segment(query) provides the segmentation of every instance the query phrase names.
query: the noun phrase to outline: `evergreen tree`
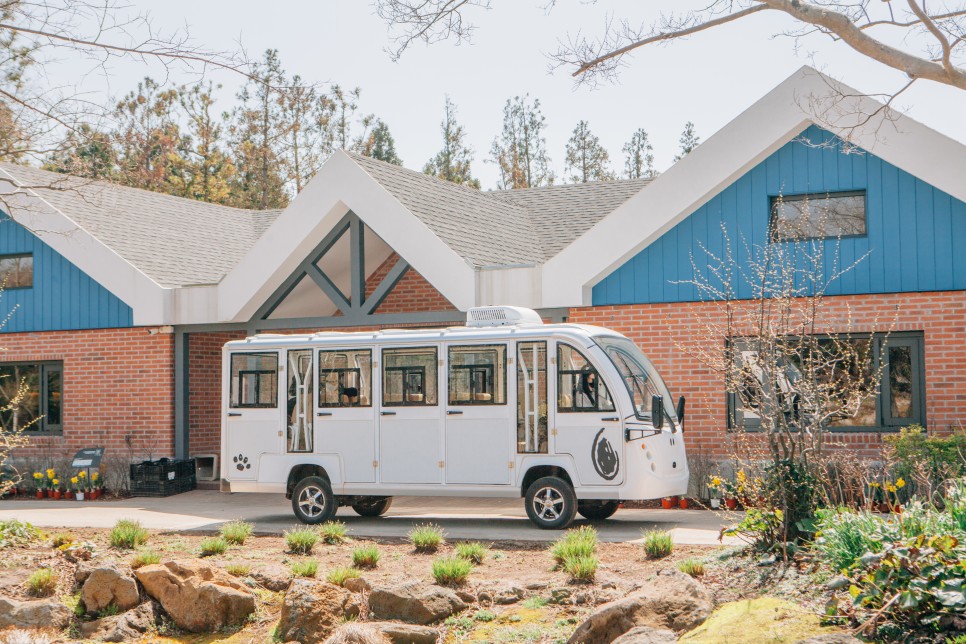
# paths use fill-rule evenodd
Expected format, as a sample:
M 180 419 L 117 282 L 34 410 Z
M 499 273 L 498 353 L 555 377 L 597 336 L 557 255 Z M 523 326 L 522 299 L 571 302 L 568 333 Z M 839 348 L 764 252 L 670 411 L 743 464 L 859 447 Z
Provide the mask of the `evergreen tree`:
M 456 120 L 456 108 L 447 95 L 445 99 L 444 112 L 444 118 L 441 124 L 441 129 L 443 136 L 443 147 L 424 167 L 424 173 L 451 182 L 470 186 L 479 189 L 480 185 L 479 180 L 472 177 L 470 168 L 473 156 L 473 150 L 464 142 L 465 134 L 463 128 Z
M 284 207 L 288 201 L 279 150 L 287 131 L 277 88 L 284 86 L 285 78 L 276 50 L 266 50 L 263 62 L 255 66 L 252 73 L 257 80 L 252 80 L 236 95 L 241 104 L 232 111 L 233 118 L 230 130 L 230 142 L 232 155 L 237 171 L 232 187 L 232 205 L 244 208 L 266 209 Z
M 282 114 L 285 121 L 286 136 L 284 137 L 281 154 L 285 162 L 286 180 L 291 190 L 297 195 L 318 169 L 323 161 L 332 152 L 331 133 L 327 131 L 330 122 L 329 103 L 325 96 L 320 96 L 315 87 L 304 83 L 300 76 L 295 74 L 281 97 Z
M 634 132 L 630 140 L 621 148 L 625 155 L 624 176 L 629 179 L 646 178 L 652 178 L 658 175 L 654 167 L 653 149 L 646 131 L 642 127 Z
M 536 187 L 544 185 L 552 185 L 554 178 L 543 132 L 545 127 L 545 119 L 540 110 L 539 98 L 529 104 L 529 94 L 522 98 L 518 96 L 507 100 L 504 109 L 504 119 L 502 133 L 494 139 L 491 148 L 492 159 L 500 168 L 499 188 L 506 189 Z
M 696 135 L 693 122 L 688 121 L 679 140 L 680 149 L 680 153 L 673 158 L 675 163 L 695 149 L 700 143 L 700 138 Z
M 179 165 L 179 171 L 175 172 L 174 181 L 181 196 L 213 203 L 225 204 L 230 201 L 231 184 L 235 175 L 235 166 L 224 150 L 223 131 L 225 116 L 217 114 L 214 107 L 213 87 L 210 83 L 181 88 L 180 104 L 184 112 L 188 130 L 183 140 L 183 148 L 180 152 L 186 161 Z
M 361 89 L 357 87 L 347 92 L 339 85 L 332 85 L 327 101 L 327 108 L 330 112 L 329 121 L 333 143 L 336 148 L 349 149 L 363 137 L 361 136 L 354 141 L 352 134 L 353 129 L 352 125 L 353 117 L 358 108 L 358 101 L 361 96 Z
M 613 175 L 608 168 L 609 160 L 609 154 L 601 144 L 599 138 L 590 131 L 587 121 L 580 120 L 575 128 L 566 146 L 566 169 L 571 173 L 569 180 L 574 183 L 585 183 L 591 181 L 604 181 L 612 179 Z
M 44 169 L 89 179 L 102 180 L 114 179 L 116 171 L 115 162 L 115 153 L 110 133 L 98 130 L 87 124 L 82 124 L 77 128 L 69 132 L 64 142 L 48 155 L 44 165 Z
M 375 119 L 372 129 L 358 145 L 358 149 L 360 153 L 366 156 L 397 165 L 402 165 L 402 161 L 396 153 L 394 139 L 391 134 L 387 125 L 379 119 Z

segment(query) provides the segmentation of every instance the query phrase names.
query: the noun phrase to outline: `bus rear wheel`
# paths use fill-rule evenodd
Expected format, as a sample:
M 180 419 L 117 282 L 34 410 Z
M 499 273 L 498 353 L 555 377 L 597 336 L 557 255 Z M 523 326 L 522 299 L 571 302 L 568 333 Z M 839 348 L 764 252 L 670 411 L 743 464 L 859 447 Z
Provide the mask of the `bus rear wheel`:
M 308 524 L 317 524 L 327 521 L 335 515 L 337 508 L 330 484 L 326 479 L 316 476 L 310 476 L 299 481 L 293 489 L 292 504 L 295 515 L 302 522 Z
M 582 500 L 577 502 L 577 512 L 585 518 L 591 521 L 595 521 L 604 520 L 610 518 L 619 509 L 619 501 L 613 500 Z
M 538 479 L 530 485 L 525 496 L 525 503 L 527 514 L 533 524 L 542 529 L 562 529 L 568 527 L 574 519 L 577 509 L 577 501 L 576 496 L 571 486 L 561 478 L 551 476 Z
M 376 517 L 384 515 L 390 507 L 394 497 L 368 497 L 351 505 L 352 509 L 359 515 L 365 517 Z

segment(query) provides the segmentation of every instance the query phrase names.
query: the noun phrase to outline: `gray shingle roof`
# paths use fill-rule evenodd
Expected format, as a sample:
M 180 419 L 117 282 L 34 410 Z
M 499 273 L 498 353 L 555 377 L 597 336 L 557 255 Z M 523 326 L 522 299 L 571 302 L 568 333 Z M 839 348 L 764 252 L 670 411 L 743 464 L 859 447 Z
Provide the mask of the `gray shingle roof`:
M 278 217 L 279 210 L 253 211 L 202 202 L 99 181 L 81 180 L 31 167 L 2 163 L 0 168 L 26 187 L 30 187 L 46 201 L 160 285 L 167 287 L 218 283 Z

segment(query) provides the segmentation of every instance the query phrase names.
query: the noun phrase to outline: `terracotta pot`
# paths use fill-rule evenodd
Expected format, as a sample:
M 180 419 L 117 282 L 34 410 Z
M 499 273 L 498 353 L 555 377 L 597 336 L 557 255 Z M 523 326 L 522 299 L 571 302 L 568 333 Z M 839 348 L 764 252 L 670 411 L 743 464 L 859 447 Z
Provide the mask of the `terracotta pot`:
M 44 490 L 37 490 L 36 493 L 36 498 L 39 499 L 43 499 L 45 495 Z
M 680 509 L 688 509 L 689 505 L 689 502 L 687 498 L 681 498 L 679 501 L 679 505 Z
M 74 498 L 74 494 L 69 490 L 65 490 L 62 495 L 62 499 L 65 500 L 73 500 Z
M 730 499 L 725 499 L 725 503 L 727 508 L 731 510 L 732 510 L 736 509 L 738 504 L 737 499 L 733 499 L 729 498 Z
M 878 511 L 881 513 L 890 513 L 890 508 L 888 504 L 889 503 L 881 502 L 878 505 Z
M 663 510 L 664 509 L 671 509 L 674 507 L 674 503 L 672 502 L 671 498 L 665 497 L 666 498 L 662 498 L 661 502 Z
M 59 490 L 52 490 L 52 495 L 55 500 L 61 498 L 61 491 Z

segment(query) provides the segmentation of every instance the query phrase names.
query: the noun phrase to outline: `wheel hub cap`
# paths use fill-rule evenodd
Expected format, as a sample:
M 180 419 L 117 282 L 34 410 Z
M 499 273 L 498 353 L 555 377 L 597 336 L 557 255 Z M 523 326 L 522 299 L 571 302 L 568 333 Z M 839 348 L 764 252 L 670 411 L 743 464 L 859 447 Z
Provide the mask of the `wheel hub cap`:
M 542 520 L 549 521 L 553 521 L 559 518 L 562 514 L 565 502 L 563 496 L 556 490 L 550 487 L 540 488 L 534 497 L 533 502 L 533 508 L 537 516 Z
M 308 517 L 313 518 L 322 514 L 325 509 L 325 500 L 321 489 L 315 486 L 307 486 L 300 492 L 298 502 L 299 507 L 303 514 Z

